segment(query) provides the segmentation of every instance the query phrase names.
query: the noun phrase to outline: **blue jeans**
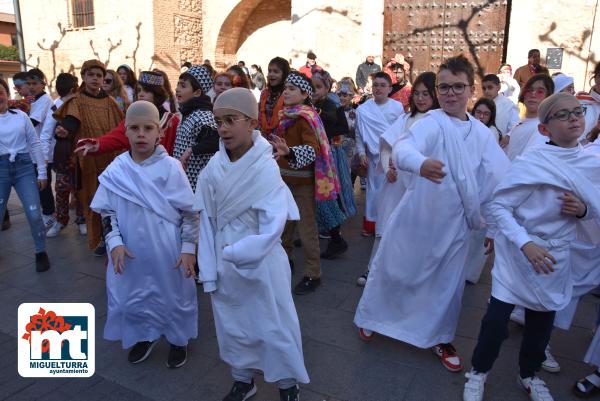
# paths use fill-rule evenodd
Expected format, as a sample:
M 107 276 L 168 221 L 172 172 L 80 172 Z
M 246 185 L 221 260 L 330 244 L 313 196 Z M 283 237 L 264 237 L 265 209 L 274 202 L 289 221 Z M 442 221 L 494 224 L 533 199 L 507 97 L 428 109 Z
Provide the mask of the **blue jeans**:
M 28 221 L 35 246 L 36 253 L 45 251 L 45 227 L 42 218 L 40 204 L 40 196 L 33 164 L 29 154 L 21 153 L 16 156 L 15 162 L 9 162 L 9 155 L 4 155 L 0 156 L 0 216 L 3 216 L 6 209 L 11 188 L 14 187 L 21 202 Z

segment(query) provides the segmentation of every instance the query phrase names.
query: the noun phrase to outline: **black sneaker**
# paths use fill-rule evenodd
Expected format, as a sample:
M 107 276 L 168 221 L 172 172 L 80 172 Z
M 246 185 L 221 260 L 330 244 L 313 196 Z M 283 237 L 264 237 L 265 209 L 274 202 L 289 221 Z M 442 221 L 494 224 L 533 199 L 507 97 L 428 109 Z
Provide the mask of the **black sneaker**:
M 101 257 L 105 255 L 106 255 L 106 246 L 104 241 L 100 241 L 96 248 L 93 252 L 93 255 L 97 257 Z
M 327 248 L 323 253 L 319 256 L 324 259 L 333 259 L 343 253 L 347 251 L 348 245 L 346 241 L 342 238 L 336 240 L 330 240 L 328 244 Z
M 145 360 L 150 356 L 151 352 L 158 342 L 159 341 L 142 341 L 144 342 L 139 342 L 134 345 L 129 352 L 128 357 L 128 361 L 133 364 L 141 363 Z
M 252 379 L 251 383 L 246 383 L 238 381 L 235 381 L 230 391 L 223 401 L 245 401 L 253 397 L 257 393 L 257 388 Z
M 35 258 L 36 270 L 38 272 L 44 272 L 50 269 L 50 263 L 46 252 L 40 252 L 35 254 Z
M 292 387 L 287 389 L 279 389 L 280 397 L 280 401 L 298 401 L 300 400 L 299 395 L 299 387 L 300 386 L 296 385 Z
M 315 279 L 308 277 L 304 277 L 301 282 L 296 285 L 293 292 L 297 295 L 304 295 L 315 291 L 317 287 L 322 283 L 319 277 Z
M 187 346 L 176 346 L 171 343 L 167 363 L 168 368 L 178 368 L 184 365 L 187 361 Z

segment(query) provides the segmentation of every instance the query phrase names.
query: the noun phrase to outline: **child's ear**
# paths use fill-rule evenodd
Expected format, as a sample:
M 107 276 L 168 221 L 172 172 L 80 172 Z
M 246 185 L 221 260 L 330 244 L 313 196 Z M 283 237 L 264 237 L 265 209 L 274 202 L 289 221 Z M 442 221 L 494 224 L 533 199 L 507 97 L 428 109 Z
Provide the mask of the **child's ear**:
M 551 133 L 548 129 L 546 125 L 546 124 L 541 123 L 538 125 L 538 129 L 541 134 L 546 137 L 551 138 Z
M 194 97 L 201 97 L 203 95 L 203 91 L 200 89 L 198 89 L 194 91 L 193 94 Z
M 253 130 L 257 128 L 258 126 L 258 120 L 256 119 L 252 119 L 248 120 L 250 121 L 250 126 Z

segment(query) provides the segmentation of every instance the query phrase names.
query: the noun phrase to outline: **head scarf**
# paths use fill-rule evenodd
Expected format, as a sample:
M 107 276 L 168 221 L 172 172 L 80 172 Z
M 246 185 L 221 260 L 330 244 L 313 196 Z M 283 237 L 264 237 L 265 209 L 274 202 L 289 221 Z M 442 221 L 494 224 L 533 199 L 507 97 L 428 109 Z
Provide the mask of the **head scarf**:
M 93 59 L 94 60 L 88 60 L 84 62 L 81 68 L 81 76 L 83 77 L 87 71 L 93 68 L 98 68 L 102 70 L 104 75 L 106 74 L 106 69 L 105 65 L 101 61 Z
M 553 79 L 555 85 L 554 92 L 555 94 L 560 92 L 568 86 L 574 84 L 574 79 L 571 77 L 564 74 L 558 74 L 560 75 L 556 75 Z
M 153 86 L 161 86 L 161 88 L 164 84 L 164 77 L 159 73 L 154 72 L 150 71 L 142 71 L 139 76 L 138 83 Z
M 293 85 L 299 88 L 303 92 L 307 93 L 312 100 L 313 90 L 310 80 L 299 74 L 295 72 L 291 72 L 286 79 L 285 83 Z

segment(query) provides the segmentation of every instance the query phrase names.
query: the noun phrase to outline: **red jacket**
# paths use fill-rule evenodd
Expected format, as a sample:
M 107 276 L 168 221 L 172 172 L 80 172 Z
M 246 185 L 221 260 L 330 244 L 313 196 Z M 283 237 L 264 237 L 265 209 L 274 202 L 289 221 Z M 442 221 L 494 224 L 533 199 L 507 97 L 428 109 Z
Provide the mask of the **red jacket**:
M 123 120 L 117 127 L 97 139 L 99 143 L 99 148 L 97 152 L 89 154 L 97 155 L 120 150 L 130 150 L 130 145 L 126 134 L 125 121 Z M 172 155 L 176 134 L 177 127 L 180 121 L 178 115 L 166 112 L 161 120 L 161 128 L 162 134 L 160 144 L 164 146 L 169 155 Z

